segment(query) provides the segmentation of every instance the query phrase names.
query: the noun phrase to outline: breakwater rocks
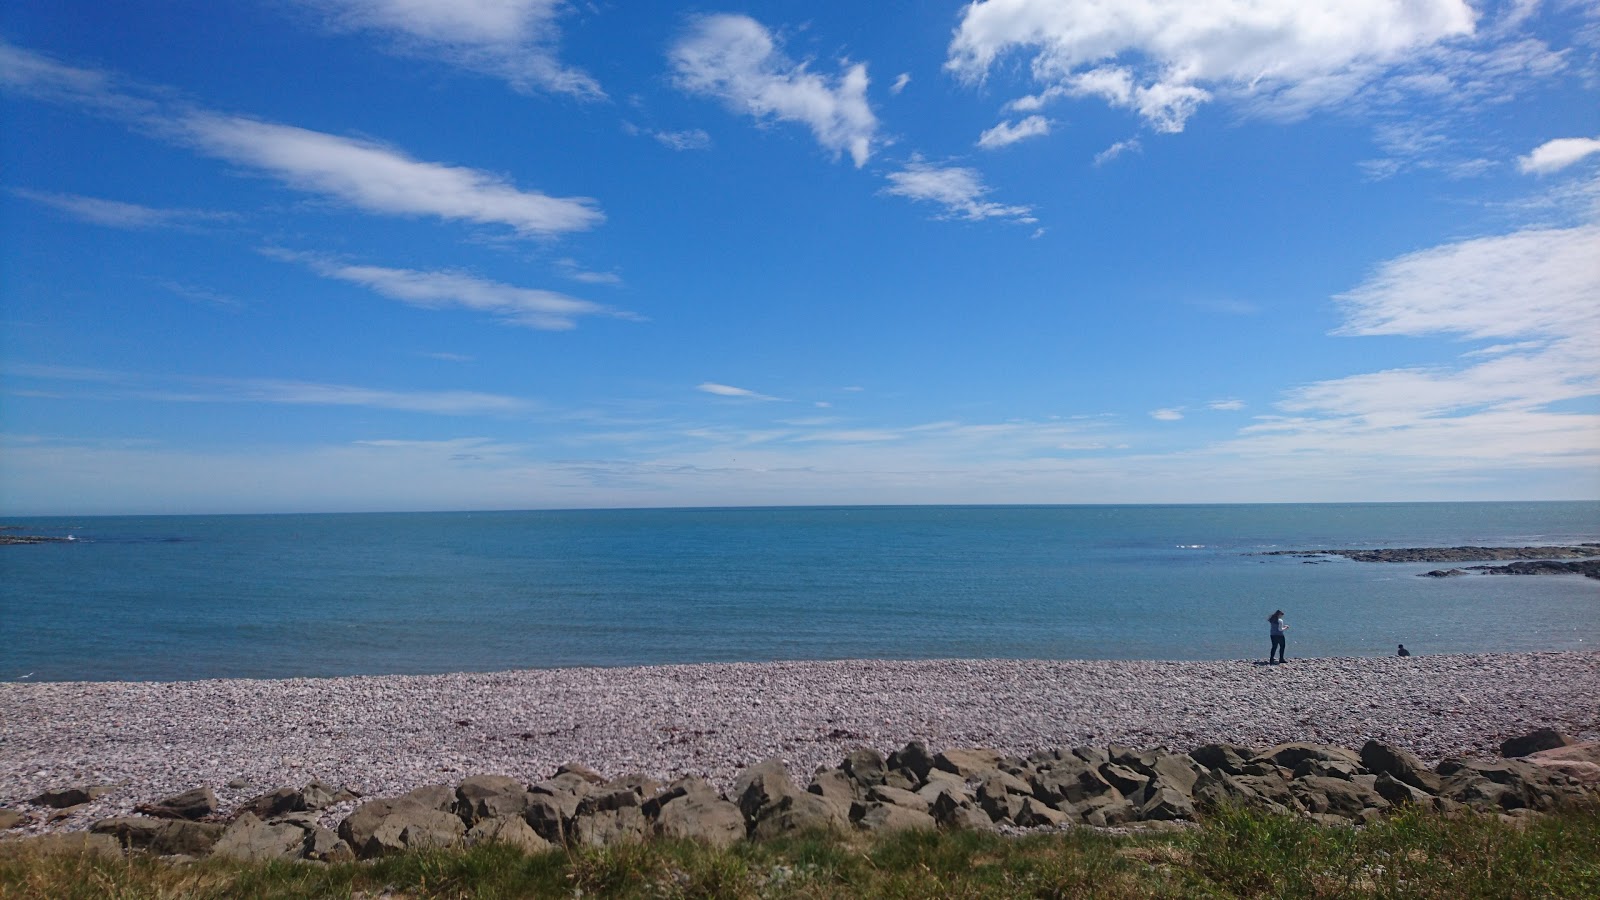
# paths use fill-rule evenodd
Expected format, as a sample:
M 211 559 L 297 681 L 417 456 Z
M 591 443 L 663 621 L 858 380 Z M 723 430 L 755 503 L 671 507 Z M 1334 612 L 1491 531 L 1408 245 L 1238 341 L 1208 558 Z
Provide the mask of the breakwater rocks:
M 252 861 L 283 860 L 350 861 L 417 849 L 501 842 L 533 853 L 557 847 L 597 847 L 659 838 L 696 840 L 719 846 L 811 830 L 994 829 L 1009 830 L 1185 822 L 1227 805 L 1309 817 L 1325 824 L 1359 825 L 1410 805 L 1446 812 L 1462 809 L 1518 817 L 1600 799 L 1600 743 L 1576 744 L 1549 728 L 1503 743 L 1507 758 L 1492 761 L 1450 758 L 1431 768 L 1402 748 L 1372 739 L 1359 749 L 1293 742 L 1262 749 L 1210 742 L 1185 753 L 1111 745 L 1048 749 L 1020 758 L 981 748 L 950 748 L 936 754 L 914 741 L 887 755 L 862 747 L 800 786 L 776 757 L 745 768 L 727 793 L 694 775 L 663 783 L 642 775 L 607 778 L 581 764 L 562 765 L 550 778 L 531 783 L 504 775 L 476 775 L 452 785 L 428 785 L 394 798 L 364 799 L 318 781 L 261 794 L 223 815 L 213 790 L 203 787 L 139 807 L 141 815 L 102 819 L 88 830 L 0 842 L 0 852 L 143 852 L 183 861 L 212 856 Z M 60 807 L 89 801 L 95 788 L 64 788 L 32 798 L 35 806 Z M 11 810 L 12 826 L 26 817 Z
M 1600 558 L 1600 543 L 1582 543 L 1578 545 L 1522 547 L 1483 547 L 1471 546 L 1416 548 L 1370 549 L 1288 550 L 1263 552 L 1255 555 L 1308 557 L 1325 556 L 1337 556 L 1360 562 L 1439 563 L 1531 560 L 1558 560 Z

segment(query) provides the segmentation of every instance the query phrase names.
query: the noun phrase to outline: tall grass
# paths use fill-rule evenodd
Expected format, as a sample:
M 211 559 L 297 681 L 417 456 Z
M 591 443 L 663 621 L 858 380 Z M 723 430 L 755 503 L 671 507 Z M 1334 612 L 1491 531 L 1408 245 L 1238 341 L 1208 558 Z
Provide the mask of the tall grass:
M 299 863 L 241 864 L 216 859 L 180 866 L 138 856 L 122 859 L 16 855 L 0 857 L 0 898 L 157 900 L 176 898 L 331 898 L 402 900 L 553 897 L 682 898 L 1105 898 L 1174 897 L 1600 898 L 1600 809 L 1579 809 L 1515 823 L 1488 816 L 1442 816 L 1413 810 L 1360 830 L 1240 810 L 1218 812 L 1196 829 L 1177 833 L 1114 835 L 1084 829 L 1011 838 L 985 833 L 905 833 L 875 838 L 812 834 L 719 850 L 688 842 L 662 842 L 526 856 L 504 846 L 417 853 L 372 862 L 331 865 Z

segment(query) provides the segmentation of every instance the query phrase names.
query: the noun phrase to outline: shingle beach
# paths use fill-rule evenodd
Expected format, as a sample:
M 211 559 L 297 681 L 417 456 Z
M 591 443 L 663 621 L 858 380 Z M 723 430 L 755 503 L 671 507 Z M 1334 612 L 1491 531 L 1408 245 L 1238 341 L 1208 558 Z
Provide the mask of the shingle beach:
M 178 791 L 207 785 L 227 807 L 273 787 L 303 784 L 314 777 L 373 797 L 487 772 L 541 780 L 563 763 L 578 761 L 609 775 L 640 773 L 659 778 L 696 773 L 725 788 L 743 766 L 774 755 L 800 778 L 864 745 L 887 751 L 915 738 L 933 749 L 976 745 L 1019 754 L 1053 746 L 1114 743 L 1186 749 L 1213 740 L 1263 747 L 1293 739 L 1355 747 L 1375 736 L 1432 760 L 1454 755 L 1491 756 L 1501 739 L 1550 725 L 1576 738 L 1600 740 L 1600 652 L 1561 653 L 1306 659 L 1271 667 L 1255 661 L 1189 662 L 958 660 L 801 662 L 535 670 L 437 675 L 155 683 L 12 683 L 0 685 L 0 806 L 15 806 L 44 791 L 72 784 L 110 784 L 115 789 L 49 827 L 76 828 Z

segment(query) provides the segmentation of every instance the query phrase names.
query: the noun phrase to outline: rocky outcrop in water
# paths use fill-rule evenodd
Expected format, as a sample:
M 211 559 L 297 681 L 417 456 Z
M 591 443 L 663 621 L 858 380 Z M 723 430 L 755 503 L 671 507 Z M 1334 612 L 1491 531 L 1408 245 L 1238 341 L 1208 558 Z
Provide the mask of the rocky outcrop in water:
M 1466 567 L 1471 570 L 1484 572 L 1488 574 L 1524 575 L 1577 574 L 1590 578 L 1600 579 L 1600 558 L 1574 561 L 1563 561 L 1543 560 L 1514 562 L 1509 564 L 1495 566 L 1483 565 Z
M 1584 543 L 1576 545 L 1533 547 L 1482 547 L 1472 546 L 1417 548 L 1298 550 L 1268 551 L 1256 555 L 1275 556 L 1337 556 L 1360 562 L 1442 563 L 1522 560 L 1552 560 L 1600 558 L 1600 543 Z
M 531 784 L 502 774 L 473 776 L 454 786 L 431 784 L 398 797 L 369 799 L 348 810 L 349 796 L 319 783 L 265 793 L 224 816 L 212 811 L 193 818 L 116 817 L 95 822 L 89 836 L 65 840 L 58 834 L 0 843 L 0 852 L 30 846 L 43 851 L 89 848 L 87 841 L 111 839 L 124 850 L 182 859 L 217 856 L 249 861 L 287 860 L 342 861 L 430 848 L 501 842 L 532 853 L 563 846 L 606 846 L 662 838 L 700 841 L 717 846 L 820 829 L 838 832 L 951 829 L 1017 830 L 1187 822 L 1224 807 L 1240 807 L 1308 817 L 1325 825 L 1369 824 L 1407 805 L 1446 812 L 1464 809 L 1514 818 L 1600 798 L 1600 743 L 1578 744 L 1548 728 L 1504 743 L 1505 753 L 1531 756 L 1493 760 L 1449 758 L 1431 769 L 1405 749 L 1372 739 L 1358 751 L 1310 743 L 1286 743 L 1263 749 L 1211 742 L 1186 753 L 1111 745 L 1047 749 L 1021 759 L 982 748 L 951 748 L 935 754 L 915 741 L 886 757 L 870 747 L 851 752 L 837 767 L 819 769 L 804 788 L 775 757 L 747 767 L 726 795 L 695 775 L 664 784 L 639 775 L 607 779 L 582 766 L 565 765 L 551 778 Z M 192 814 L 205 808 L 209 789 L 201 788 L 147 807 Z M 334 828 L 328 813 L 343 802 L 348 811 Z

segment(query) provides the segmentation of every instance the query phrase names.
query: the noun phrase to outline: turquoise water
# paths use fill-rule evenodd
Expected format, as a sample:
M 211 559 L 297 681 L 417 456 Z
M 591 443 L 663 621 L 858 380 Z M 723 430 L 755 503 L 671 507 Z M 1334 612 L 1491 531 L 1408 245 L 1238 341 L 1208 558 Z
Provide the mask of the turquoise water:
M 951 657 L 1220 659 L 1266 656 L 1266 614 L 1281 606 L 1291 624 L 1289 656 L 1388 655 L 1400 641 L 1419 653 L 1595 648 L 1600 639 L 1600 581 L 1568 576 L 1431 579 L 1414 576 L 1435 566 L 1253 556 L 1262 550 L 1479 544 L 1514 545 L 1600 540 L 1600 502 L 1431 504 L 1009 507 L 892 507 L 12 519 L 19 532 L 75 536 L 72 543 L 0 547 L 0 679 L 129 680 L 312 676 L 742 660 Z

